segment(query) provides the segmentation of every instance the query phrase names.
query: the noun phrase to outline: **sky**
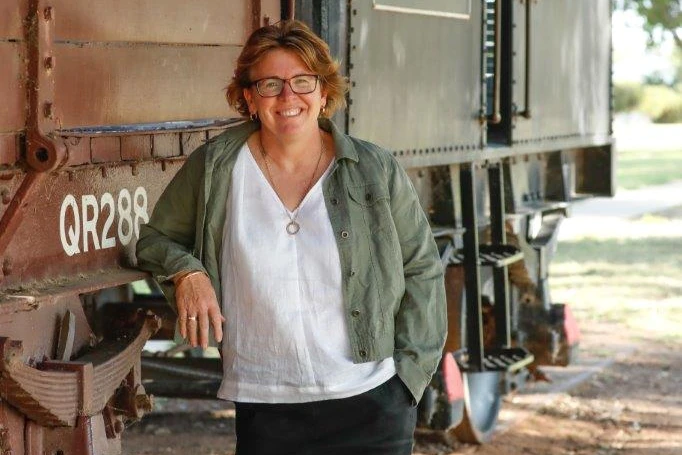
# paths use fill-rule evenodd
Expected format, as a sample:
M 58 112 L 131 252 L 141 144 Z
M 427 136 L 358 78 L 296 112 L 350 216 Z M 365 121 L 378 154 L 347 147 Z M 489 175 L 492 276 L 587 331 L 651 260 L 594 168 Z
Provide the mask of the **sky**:
M 613 78 L 615 82 L 623 82 L 627 81 L 638 82 L 642 81 L 643 77 L 654 72 L 659 72 L 663 75 L 671 78 L 674 71 L 672 63 L 672 54 L 675 45 L 670 38 L 662 45 L 660 50 L 646 49 L 647 36 L 642 27 L 643 19 L 632 11 L 614 11 L 612 28 L 614 53 L 613 58 Z

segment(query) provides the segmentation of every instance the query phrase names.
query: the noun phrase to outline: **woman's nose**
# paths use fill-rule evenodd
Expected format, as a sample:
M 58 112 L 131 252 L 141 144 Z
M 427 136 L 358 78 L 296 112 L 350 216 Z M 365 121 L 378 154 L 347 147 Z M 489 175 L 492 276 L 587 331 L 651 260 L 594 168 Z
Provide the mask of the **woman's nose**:
M 279 97 L 285 99 L 289 97 L 294 96 L 295 94 L 292 89 L 289 81 L 286 81 L 283 85 L 283 87 Z

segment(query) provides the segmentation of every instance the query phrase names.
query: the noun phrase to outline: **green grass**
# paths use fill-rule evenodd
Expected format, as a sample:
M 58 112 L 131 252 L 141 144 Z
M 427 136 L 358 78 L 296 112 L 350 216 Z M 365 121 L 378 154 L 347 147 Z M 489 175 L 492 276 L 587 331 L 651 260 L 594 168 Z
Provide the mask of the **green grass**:
M 668 183 L 677 180 L 682 180 L 682 150 L 674 151 L 622 151 L 618 153 L 616 166 L 617 170 L 617 174 L 616 183 L 619 188 L 630 189 L 636 189 L 652 185 L 658 185 Z
M 615 322 L 629 328 L 663 340 L 682 340 L 682 237 L 609 238 L 603 239 L 586 238 L 561 242 L 551 267 L 550 280 L 554 301 L 570 303 L 579 319 Z

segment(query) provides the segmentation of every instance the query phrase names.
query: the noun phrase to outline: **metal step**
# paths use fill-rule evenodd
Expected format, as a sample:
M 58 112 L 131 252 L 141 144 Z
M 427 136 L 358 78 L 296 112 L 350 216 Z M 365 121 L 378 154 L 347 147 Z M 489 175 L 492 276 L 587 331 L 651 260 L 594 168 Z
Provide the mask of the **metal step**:
M 479 265 L 485 266 L 500 267 L 506 266 L 523 259 L 523 252 L 516 247 L 511 245 L 500 244 L 496 245 L 486 244 L 481 244 L 479 247 Z M 464 250 L 454 250 L 447 262 L 451 265 L 458 265 L 463 263 L 464 259 Z
M 513 348 L 501 348 L 485 349 L 483 364 L 485 371 L 500 371 L 515 372 L 523 368 L 533 362 L 534 356 L 525 349 L 518 347 Z M 454 356 L 461 370 L 465 372 L 472 371 L 476 371 L 469 367 L 468 360 L 468 356 L 465 351 L 461 351 Z

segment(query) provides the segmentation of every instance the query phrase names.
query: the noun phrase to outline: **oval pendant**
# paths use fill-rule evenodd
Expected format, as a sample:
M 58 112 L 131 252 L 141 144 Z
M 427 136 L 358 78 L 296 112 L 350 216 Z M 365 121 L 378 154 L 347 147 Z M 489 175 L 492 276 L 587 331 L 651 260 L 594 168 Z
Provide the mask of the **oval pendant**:
M 292 220 L 286 225 L 286 230 L 289 235 L 294 235 L 300 230 L 300 226 L 296 221 Z

